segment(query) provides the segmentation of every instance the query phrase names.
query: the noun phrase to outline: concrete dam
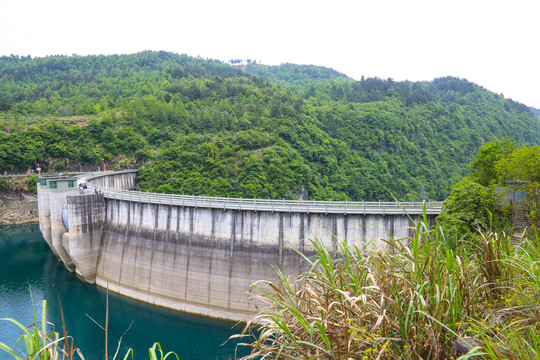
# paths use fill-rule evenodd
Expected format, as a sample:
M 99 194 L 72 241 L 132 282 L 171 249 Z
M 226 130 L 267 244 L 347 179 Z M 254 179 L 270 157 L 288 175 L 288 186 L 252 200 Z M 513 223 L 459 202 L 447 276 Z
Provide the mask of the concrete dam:
M 251 284 L 259 280 L 275 280 L 275 265 L 285 274 L 297 275 L 306 270 L 306 263 L 293 247 L 308 255 L 313 255 L 314 251 L 309 240 L 316 238 L 331 252 L 337 252 L 340 241 L 373 248 L 385 246 L 384 240 L 401 239 L 413 234 L 416 219 L 423 213 L 423 203 L 351 202 L 271 200 L 228 198 L 159 194 L 135 191 L 137 170 L 94 173 L 76 177 L 64 176 L 41 176 L 38 180 L 38 194 L 40 230 L 55 255 L 69 269 L 87 281 L 121 294 L 149 303 L 185 312 L 230 320 L 247 320 L 257 310 L 257 302 L 250 299 Z M 426 203 L 427 220 L 431 223 L 441 210 L 441 202 Z

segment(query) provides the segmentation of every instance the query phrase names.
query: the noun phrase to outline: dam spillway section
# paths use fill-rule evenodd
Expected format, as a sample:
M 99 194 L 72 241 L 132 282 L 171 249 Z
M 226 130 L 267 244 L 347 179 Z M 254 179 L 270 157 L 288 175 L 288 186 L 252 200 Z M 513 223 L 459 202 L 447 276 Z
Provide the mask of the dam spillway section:
M 385 241 L 406 238 L 412 235 L 418 218 L 425 212 L 429 223 L 441 212 L 441 202 L 422 203 L 303 201 L 228 198 L 161 194 L 135 191 L 137 170 L 93 173 L 75 176 L 43 176 L 38 179 L 38 195 L 40 228 L 47 242 L 58 259 L 69 269 L 87 281 L 139 300 L 185 312 L 230 320 L 247 320 L 256 310 L 257 303 L 249 297 L 251 285 L 259 280 L 274 280 L 276 265 L 285 274 L 297 275 L 306 270 L 305 260 L 293 248 L 309 256 L 315 253 L 309 239 L 318 239 L 330 252 L 337 252 L 340 240 L 361 247 L 384 247 Z

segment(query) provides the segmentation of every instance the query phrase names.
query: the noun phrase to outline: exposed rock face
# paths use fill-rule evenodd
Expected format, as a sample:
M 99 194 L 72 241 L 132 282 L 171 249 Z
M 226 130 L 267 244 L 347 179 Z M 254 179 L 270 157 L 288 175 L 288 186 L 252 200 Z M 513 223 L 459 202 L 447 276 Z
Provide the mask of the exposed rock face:
M 481 347 L 485 345 L 486 344 L 482 341 L 472 337 L 466 337 L 464 338 L 458 338 L 454 339 L 453 344 L 458 356 L 463 356 L 465 355 L 475 347 Z M 472 357 L 472 359 L 480 359 L 477 357 Z
M 471 337 L 465 337 L 463 338 L 456 338 L 453 342 L 454 348 L 459 356 L 463 356 L 469 353 L 472 349 L 476 347 L 485 348 L 486 344 L 482 339 Z M 496 344 L 491 344 L 491 350 L 496 353 L 501 354 L 507 356 L 513 355 L 505 348 Z M 478 356 L 474 356 L 469 358 L 473 360 L 482 358 Z
M 37 198 L 34 194 L 14 193 L 0 193 L 0 225 L 9 225 L 29 223 L 38 223 L 38 203 Z

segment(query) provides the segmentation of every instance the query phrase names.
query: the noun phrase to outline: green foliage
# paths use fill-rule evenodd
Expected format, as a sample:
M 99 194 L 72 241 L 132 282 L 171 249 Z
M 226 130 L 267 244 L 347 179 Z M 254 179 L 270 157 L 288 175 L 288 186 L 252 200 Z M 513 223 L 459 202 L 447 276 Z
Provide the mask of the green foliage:
M 291 64 L 269 67 L 253 63 L 241 68 L 223 63 L 164 52 L 147 52 L 131 55 L 52 57 L 32 59 L 28 57 L 0 57 L 0 171 L 25 171 L 37 161 L 45 171 L 72 170 L 100 164 L 104 158 L 114 167 L 146 165 L 140 184 L 143 190 L 193 193 L 199 195 L 292 198 L 307 194 L 310 199 L 390 200 L 394 197 L 404 200 L 443 199 L 448 196 L 448 187 L 468 175 L 466 165 L 486 142 L 512 134 L 514 142 L 537 144 L 540 133 L 537 119 L 527 108 L 462 79 L 448 77 L 417 83 L 370 78 L 354 81 L 331 69 Z
M 25 176 L 7 177 L 0 178 L 0 191 L 14 193 L 26 193 L 31 192 L 36 193 L 37 191 L 36 182 L 37 184 L 37 177 L 34 175 Z
M 539 329 L 539 293 L 538 238 L 532 238 L 520 247 L 512 247 L 508 236 L 487 230 L 477 233 L 476 248 L 462 247 L 448 250 L 441 228 L 429 230 L 426 223 L 418 223 L 413 238 L 396 240 L 387 244 L 387 248 L 373 251 L 341 243 L 339 259 L 332 258 L 323 245 L 316 241 L 311 242 L 316 250 L 315 258 L 306 258 L 312 269 L 293 279 L 277 271 L 277 281 L 258 283 L 259 299 L 266 304 L 246 327 L 243 334 L 256 335 L 256 339 L 248 344 L 253 350 L 243 360 L 265 358 L 304 359 L 326 358 L 347 359 L 444 359 L 458 358 L 452 343 L 455 338 L 468 339 L 472 337 L 483 340 L 482 346 L 474 349 L 464 359 L 475 354 L 484 354 L 491 359 L 537 359 L 540 355 L 537 333 Z M 509 349 L 512 357 L 505 356 Z
M 59 342 L 63 340 L 59 336 L 59 334 L 53 331 L 47 334 L 47 324 L 46 320 L 47 308 L 47 303 L 45 299 L 42 302 L 41 322 L 37 322 L 35 310 L 34 308 L 34 323 L 28 328 L 20 323 L 16 320 L 9 318 L 0 319 L 15 324 L 23 333 L 18 342 L 23 342 L 25 347 L 26 355 L 20 355 L 13 349 L 0 341 L 0 349 L 6 352 L 16 360 L 32 359 L 47 360 L 55 360 L 60 358 L 64 351 L 59 346 Z
M 29 176 L 28 181 L 28 187 L 31 192 L 35 194 L 37 193 L 37 177 L 34 173 L 33 175 Z
M 246 72 L 259 76 L 272 82 L 279 83 L 285 85 L 291 85 L 310 86 L 316 83 L 325 82 L 335 80 L 350 80 L 344 75 L 332 69 L 328 68 L 310 65 L 282 64 L 278 66 L 270 66 L 253 63 L 249 63 L 245 68 Z
M 534 114 L 540 119 L 540 109 L 532 108 L 534 107 L 529 107 L 529 108 L 533 113 Z
M 449 245 L 454 248 L 456 246 L 460 236 L 472 233 L 478 228 L 486 224 L 490 214 L 488 210 L 494 208 L 497 197 L 494 189 L 483 186 L 467 177 L 451 187 L 451 191 L 449 197 L 444 201 L 442 213 L 437 217 L 437 223 L 446 225 L 446 238 L 449 242 Z
M 471 177 L 476 182 L 484 186 L 488 186 L 492 182 L 497 180 L 497 173 L 496 164 L 501 160 L 507 158 L 509 154 L 517 148 L 516 144 L 508 139 L 504 139 L 499 141 L 490 142 L 480 148 L 479 152 L 475 159 L 469 164 L 471 171 Z
M 73 339 L 70 344 L 66 337 L 67 335 L 64 327 L 64 337 L 60 337 L 58 333 L 54 331 L 48 332 L 47 328 L 55 325 L 47 323 L 47 301 L 42 299 L 41 320 L 37 321 L 35 309 L 33 309 L 34 319 L 33 323 L 29 326 L 25 326 L 16 320 L 9 318 L 0 319 L 14 324 L 21 330 L 22 334 L 17 343 L 21 342 L 24 343 L 25 353 L 22 352 L 18 353 L 15 349 L 0 341 L 0 350 L 6 352 L 15 360 L 52 360 L 67 359 L 71 360 L 74 358 L 75 350 L 81 359 L 85 359 L 79 349 L 73 349 Z M 149 350 L 149 360 L 165 360 L 169 357 L 179 359 L 178 355 L 173 352 L 164 353 L 160 345 L 157 341 Z M 133 350 L 129 349 L 126 353 L 123 359 L 127 360 L 131 354 L 133 359 Z M 68 347 L 63 349 L 62 343 Z M 116 353 L 113 359 L 116 359 Z
M 498 176 L 499 183 L 504 183 L 510 180 L 517 180 L 540 184 L 540 146 L 523 146 L 523 147 L 516 149 L 508 156 L 502 159 L 495 164 L 495 169 Z
M 522 213 L 528 214 L 528 226 L 533 229 L 540 225 L 538 213 L 540 178 L 540 146 L 524 145 L 520 147 L 507 139 L 495 142 L 490 142 L 480 148 L 478 155 L 470 164 L 471 176 L 464 179 L 452 187 L 449 197 L 444 201 L 442 214 L 437 218 L 437 223 L 446 226 L 447 238 L 454 247 L 459 236 L 465 236 L 475 231 L 480 226 L 490 226 L 495 230 L 512 232 L 512 226 L 517 214 Z M 513 198 L 515 191 L 524 194 L 522 202 Z
M 149 350 L 149 359 L 152 360 L 166 360 L 169 356 L 173 357 L 174 356 L 178 360 L 179 360 L 179 358 L 177 354 L 173 352 L 169 352 L 165 355 L 163 351 L 160 344 L 157 341 Z

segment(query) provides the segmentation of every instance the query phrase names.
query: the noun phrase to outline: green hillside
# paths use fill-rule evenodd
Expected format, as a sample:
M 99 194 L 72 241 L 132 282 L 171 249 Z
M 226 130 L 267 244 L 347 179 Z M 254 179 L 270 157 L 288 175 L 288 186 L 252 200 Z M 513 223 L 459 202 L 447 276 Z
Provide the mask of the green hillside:
M 529 107 L 529 108 L 533 113 L 534 114 L 539 118 L 540 118 L 540 109 L 532 108 L 534 107 Z
M 525 106 L 459 78 L 442 78 L 429 82 L 400 82 L 371 78 L 354 81 L 330 69 L 289 64 L 273 67 L 250 64 L 242 68 L 215 61 L 162 52 L 145 52 L 132 55 L 52 57 L 40 58 L 0 57 L 0 172 L 24 170 L 39 161 L 46 170 L 80 169 L 99 164 L 104 157 L 115 168 L 142 166 L 140 188 L 145 190 L 218 196 L 289 198 L 372 200 L 397 198 L 402 200 L 445 199 L 449 187 L 468 174 L 467 165 L 485 142 L 506 137 L 517 142 L 537 144 L 540 134 L 538 118 Z
M 253 63 L 249 63 L 243 68 L 247 73 L 263 77 L 274 83 L 277 83 L 281 85 L 289 85 L 306 86 L 318 83 L 331 81 L 332 80 L 347 80 L 354 81 L 346 76 L 332 69 L 323 67 L 310 65 L 282 64 L 278 66 L 270 66 Z

